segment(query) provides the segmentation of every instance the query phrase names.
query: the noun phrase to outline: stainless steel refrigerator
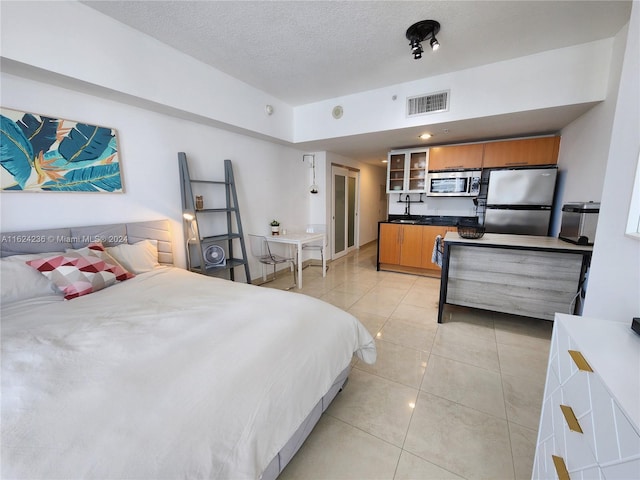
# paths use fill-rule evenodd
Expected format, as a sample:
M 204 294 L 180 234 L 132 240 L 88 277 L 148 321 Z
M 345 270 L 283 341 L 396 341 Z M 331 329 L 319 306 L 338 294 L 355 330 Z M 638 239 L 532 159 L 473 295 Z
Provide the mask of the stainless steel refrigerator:
M 548 236 L 556 183 L 557 167 L 545 168 L 504 170 L 492 170 L 489 175 L 484 223 L 487 232 Z

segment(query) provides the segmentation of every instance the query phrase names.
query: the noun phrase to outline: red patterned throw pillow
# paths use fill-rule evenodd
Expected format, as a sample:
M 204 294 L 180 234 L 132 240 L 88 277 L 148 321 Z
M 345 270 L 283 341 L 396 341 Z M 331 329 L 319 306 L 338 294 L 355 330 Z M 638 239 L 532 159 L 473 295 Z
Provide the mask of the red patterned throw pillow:
M 96 256 L 76 256 L 59 255 L 51 257 L 32 260 L 25 262 L 40 272 L 48 278 L 64 293 L 64 297 L 68 300 L 92 293 L 112 285 L 117 281 L 117 267 Z
M 118 281 L 123 281 L 135 277 L 135 275 L 127 270 L 114 258 L 110 254 L 106 252 L 105 248 L 101 241 L 97 241 L 90 243 L 87 247 L 91 255 L 96 256 L 100 258 L 106 262 L 112 264 L 115 268 L 114 272 Z

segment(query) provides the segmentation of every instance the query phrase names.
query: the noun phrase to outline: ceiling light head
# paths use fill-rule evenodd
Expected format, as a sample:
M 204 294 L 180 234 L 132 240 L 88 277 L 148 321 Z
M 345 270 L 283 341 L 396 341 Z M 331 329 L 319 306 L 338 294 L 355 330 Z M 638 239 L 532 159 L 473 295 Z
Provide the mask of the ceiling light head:
M 439 43 L 435 37 L 435 35 L 440 31 L 440 23 L 434 20 L 424 20 L 414 24 L 407 29 L 406 34 L 406 38 L 410 41 L 411 51 L 414 56 L 414 59 L 418 59 L 422 57 L 423 50 L 422 47 L 421 42 L 431 37 L 430 44 L 431 48 L 435 51 L 439 48 Z
M 426 140 L 432 137 L 433 136 L 429 133 L 424 133 L 420 135 L 419 138 L 423 140 Z

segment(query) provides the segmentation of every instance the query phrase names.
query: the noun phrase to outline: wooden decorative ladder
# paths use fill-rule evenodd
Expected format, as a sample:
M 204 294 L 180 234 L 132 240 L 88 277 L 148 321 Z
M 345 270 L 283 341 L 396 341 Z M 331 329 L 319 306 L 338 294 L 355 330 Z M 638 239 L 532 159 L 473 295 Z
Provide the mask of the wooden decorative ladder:
M 186 153 L 178 152 L 178 158 L 180 174 L 185 245 L 187 257 L 187 268 L 191 271 L 213 276 L 221 276 L 222 272 L 228 271 L 230 280 L 235 280 L 234 268 L 244 266 L 246 282 L 250 284 L 251 280 L 233 172 L 231 160 L 224 160 L 224 181 L 198 180 L 190 178 Z M 209 201 L 220 196 L 220 192 L 214 192 L 220 186 L 224 186 L 224 206 L 213 208 L 196 205 L 196 199 L 194 191 L 206 195 Z M 220 248 L 224 249 L 224 262 L 211 262 L 208 253 L 220 254 Z M 202 232 L 224 225 L 226 219 L 226 229 L 221 228 L 214 234 L 201 235 Z M 241 256 L 235 256 L 234 243 L 239 243 Z M 219 216 L 227 216 L 222 221 Z

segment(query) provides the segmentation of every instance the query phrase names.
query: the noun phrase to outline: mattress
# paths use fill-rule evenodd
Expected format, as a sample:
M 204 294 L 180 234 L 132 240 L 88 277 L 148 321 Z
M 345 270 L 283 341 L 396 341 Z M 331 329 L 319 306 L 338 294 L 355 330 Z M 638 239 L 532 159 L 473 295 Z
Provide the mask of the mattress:
M 369 333 L 353 316 L 325 302 L 300 294 L 269 289 L 204 276 L 173 267 L 162 267 L 94 293 L 65 302 L 50 296 L 2 305 L 2 473 L 5 478 L 194 478 L 244 479 L 271 478 L 296 450 L 306 429 L 341 385 L 354 355 L 368 363 L 375 362 L 375 344 Z

